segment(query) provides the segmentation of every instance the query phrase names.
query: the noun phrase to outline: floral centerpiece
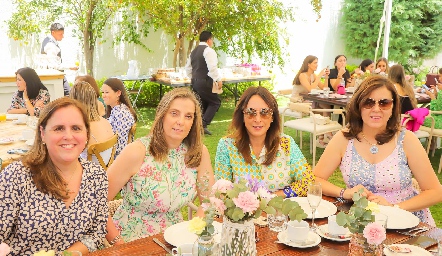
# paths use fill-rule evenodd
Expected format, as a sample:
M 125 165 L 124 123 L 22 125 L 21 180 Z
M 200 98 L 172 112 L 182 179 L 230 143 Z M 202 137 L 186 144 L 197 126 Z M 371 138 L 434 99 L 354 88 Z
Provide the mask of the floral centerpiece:
M 369 200 L 364 196 L 362 196 L 363 191 L 362 189 L 352 195 L 354 203 L 347 214 L 343 212 L 337 213 L 336 221 L 338 225 L 348 228 L 351 233 L 353 234 L 352 239 L 349 245 L 349 255 L 382 255 L 382 243 L 386 238 L 386 231 L 384 227 L 378 223 L 375 222 L 375 216 L 373 213 L 379 212 L 379 206 L 375 203 L 367 201 Z
M 276 196 L 269 192 L 265 187 L 265 183 L 247 176 L 239 179 L 234 183 L 228 180 L 222 179 L 218 180 L 213 186 L 211 196 L 203 201 L 203 208 L 205 209 L 206 217 L 202 219 L 196 217 L 191 222 L 190 229 L 201 234 L 208 233 L 213 234 L 213 213 L 224 216 L 221 244 L 219 246 L 219 255 L 256 255 L 255 233 L 253 219 L 261 216 L 262 212 L 269 214 L 274 214 L 278 211 L 289 216 L 291 220 L 302 220 L 308 216 L 302 209 L 297 202 L 286 200 L 281 196 Z M 205 226 L 202 222 L 206 222 Z

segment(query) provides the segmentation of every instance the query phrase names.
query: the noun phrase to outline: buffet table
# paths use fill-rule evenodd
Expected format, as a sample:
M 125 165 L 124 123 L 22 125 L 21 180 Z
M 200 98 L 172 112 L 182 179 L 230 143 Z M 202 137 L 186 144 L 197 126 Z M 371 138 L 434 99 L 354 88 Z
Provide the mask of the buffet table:
M 47 88 L 49 92 L 51 101 L 59 98 L 64 97 L 63 87 L 63 83 L 64 73 L 57 70 L 49 69 L 37 69 L 36 71 L 40 78 L 42 82 Z M 16 78 L 15 74 L 13 73 L 0 73 L 0 112 L 6 112 L 10 105 L 13 94 L 17 91 Z
M 321 243 L 316 246 L 302 249 L 298 248 L 294 248 L 280 243 L 275 243 L 277 240 L 277 233 L 269 230 L 268 227 L 261 227 L 255 226 L 257 233 L 257 238 L 260 240 L 256 243 L 258 255 L 320 255 L 335 256 L 347 255 L 348 252 L 349 242 L 335 242 L 321 237 Z M 126 256 L 135 255 L 139 256 L 148 255 L 167 255 L 166 251 L 154 242 L 152 238 L 157 238 L 170 249 L 174 247 L 165 241 L 163 234 L 159 234 L 154 236 L 141 239 L 117 246 L 98 251 L 88 255 L 113 256 Z M 403 235 L 389 229 L 387 232 L 387 238 L 383 244 L 393 244 L 406 242 L 412 236 Z M 425 235 L 435 239 L 442 238 L 442 229 L 434 227 L 430 227 L 430 229 L 419 235 Z M 327 224 L 327 218 L 323 218 L 314 220 L 318 225 Z M 335 201 L 333 198 L 323 196 L 324 200 Z M 348 206 L 341 208 L 338 205 L 338 210 L 347 210 Z M 436 244 L 427 249 L 433 249 L 438 248 Z M 429 226 L 421 222 L 419 226 Z M 181 234 L 175 234 L 178 236 Z

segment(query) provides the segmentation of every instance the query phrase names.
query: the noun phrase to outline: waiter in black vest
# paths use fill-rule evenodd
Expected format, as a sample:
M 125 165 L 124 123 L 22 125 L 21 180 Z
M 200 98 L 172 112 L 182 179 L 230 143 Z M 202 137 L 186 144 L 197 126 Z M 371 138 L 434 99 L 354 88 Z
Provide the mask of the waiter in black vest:
M 208 135 L 213 134 L 206 128 L 211 122 L 219 108 L 221 104 L 221 99 L 217 93 L 212 93 L 213 86 L 218 86 L 218 90 L 222 88 L 222 84 L 221 77 L 218 70 L 218 61 L 216 52 L 212 49 L 213 43 L 213 36 L 211 32 L 207 31 L 203 31 L 200 35 L 199 39 L 200 43 L 191 53 L 186 65 L 186 73 L 191 79 L 192 88 L 199 96 L 202 104 L 203 112 L 202 120 L 203 120 L 204 133 Z
M 61 50 L 58 44 L 58 42 L 62 40 L 64 36 L 64 28 L 62 24 L 58 23 L 53 23 L 50 28 L 51 34 L 43 40 L 41 50 L 41 54 L 46 54 L 50 56 L 54 57 L 48 66 L 49 68 L 53 68 L 63 72 L 65 68 L 73 70 L 78 70 L 78 66 L 72 67 L 63 67 L 61 56 Z M 70 86 L 65 75 L 63 81 L 64 96 L 69 95 L 70 90 Z M 58 60 L 60 61 L 55 61 Z

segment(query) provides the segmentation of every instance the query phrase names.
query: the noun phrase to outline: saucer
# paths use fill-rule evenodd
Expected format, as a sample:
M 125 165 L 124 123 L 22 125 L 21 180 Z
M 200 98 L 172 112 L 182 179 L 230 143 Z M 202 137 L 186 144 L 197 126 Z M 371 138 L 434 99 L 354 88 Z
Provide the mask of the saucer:
M 342 242 L 343 241 L 350 241 L 351 239 L 351 232 L 346 232 L 348 233 L 342 236 L 335 235 L 331 235 L 328 231 L 328 224 L 326 224 L 318 226 L 317 231 L 317 232 L 321 237 L 334 241 Z
M 279 241 L 280 242 L 289 246 L 297 248 L 308 248 L 316 246 L 321 242 L 321 237 L 313 231 L 309 231 L 308 237 L 306 241 L 308 242 L 293 242 L 287 239 L 287 231 L 285 230 L 278 233 L 277 237 Z

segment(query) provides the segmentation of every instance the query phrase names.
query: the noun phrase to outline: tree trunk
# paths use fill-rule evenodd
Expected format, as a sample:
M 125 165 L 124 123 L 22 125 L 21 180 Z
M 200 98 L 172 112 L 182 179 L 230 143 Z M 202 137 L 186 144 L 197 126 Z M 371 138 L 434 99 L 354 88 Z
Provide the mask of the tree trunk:
M 179 37 L 179 36 L 175 38 L 175 45 L 174 54 L 173 63 L 173 67 L 174 69 L 177 65 L 179 51 L 181 47 L 180 46 L 181 41 Z
M 179 60 L 179 67 L 184 67 L 186 63 L 187 58 L 186 57 L 184 43 L 184 36 L 183 36 L 178 40 L 180 40 L 179 57 L 180 57 Z
M 91 1 L 86 18 L 86 19 L 83 30 L 83 45 L 84 53 L 86 64 L 86 72 L 93 77 L 93 63 L 94 51 L 95 41 L 96 39 L 93 34 L 92 23 L 91 23 L 93 11 L 94 10 L 96 5 L 96 1 Z

